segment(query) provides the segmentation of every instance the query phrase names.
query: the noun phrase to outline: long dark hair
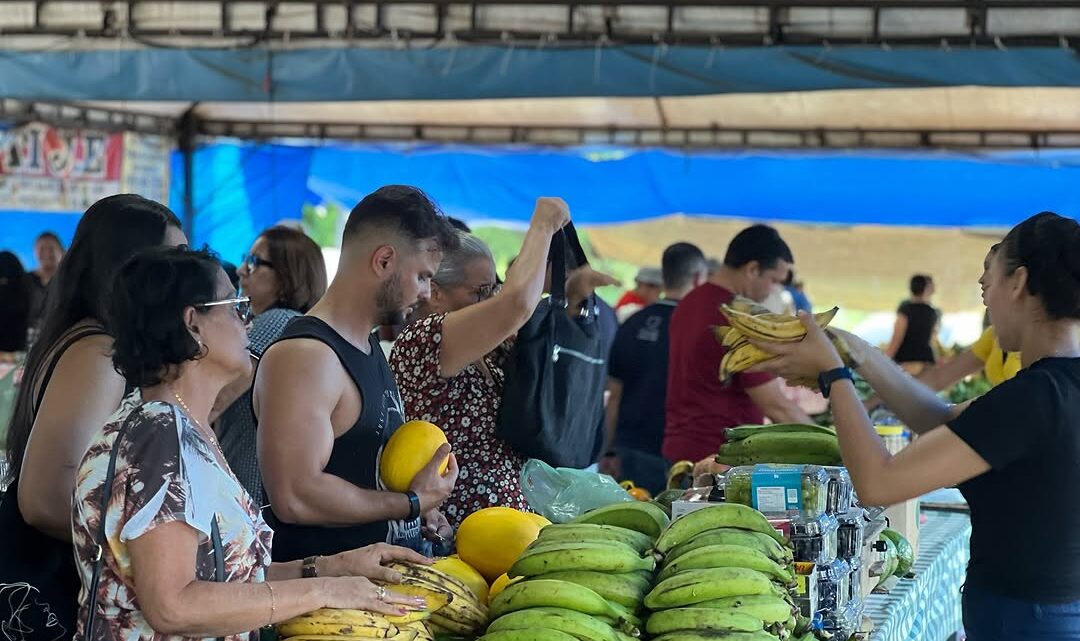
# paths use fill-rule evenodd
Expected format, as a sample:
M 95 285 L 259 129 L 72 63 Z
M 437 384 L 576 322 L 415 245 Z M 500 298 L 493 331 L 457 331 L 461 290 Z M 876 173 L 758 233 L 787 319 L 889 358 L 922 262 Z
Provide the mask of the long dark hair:
M 38 338 L 28 354 L 23 379 L 18 392 L 7 439 L 7 456 L 9 464 L 9 480 L 18 477 L 36 413 L 35 389 L 52 348 L 73 326 L 85 319 L 92 319 L 104 324 L 106 317 L 106 295 L 116 270 L 129 258 L 141 249 L 161 245 L 168 227 L 181 227 L 178 217 L 166 206 L 133 194 L 122 194 L 103 198 L 87 209 L 77 227 L 71 245 L 50 285 Z
M 1012 229 L 999 246 L 1004 252 L 1007 273 L 1011 274 L 1021 266 L 1026 267 L 1028 274 L 1026 285 L 1027 293 L 1040 298 L 1047 314 L 1051 320 L 1070 319 L 1080 319 L 1080 222 L 1051 212 L 1042 212 L 1025 220 Z
M 325 293 L 327 286 L 327 276 L 324 258 L 318 245 L 303 232 L 285 227 L 272 227 L 259 235 L 266 241 L 268 254 L 280 284 L 280 291 L 276 304 L 306 314 Z
M 17 256 L 9 251 L 1 251 L 0 256 L 0 323 L 4 324 L 0 332 L 0 351 L 20 351 L 25 350 L 31 299 L 31 294 L 29 277 Z

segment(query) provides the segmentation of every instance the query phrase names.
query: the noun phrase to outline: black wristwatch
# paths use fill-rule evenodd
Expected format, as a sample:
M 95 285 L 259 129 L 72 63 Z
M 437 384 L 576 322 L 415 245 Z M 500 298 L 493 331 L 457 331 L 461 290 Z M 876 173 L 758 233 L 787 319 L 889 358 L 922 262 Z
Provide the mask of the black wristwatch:
M 404 492 L 410 503 L 410 511 L 407 520 L 414 520 L 420 516 L 421 509 L 420 498 L 414 491 L 411 490 Z
M 304 559 L 302 565 L 302 578 L 314 578 L 318 577 L 318 572 L 316 562 L 319 557 L 317 556 L 309 556 Z
M 847 367 L 842 367 L 824 372 L 818 375 L 818 385 L 821 392 L 825 398 L 829 398 L 832 384 L 837 381 L 845 379 L 850 381 L 854 381 L 854 376 L 852 370 Z

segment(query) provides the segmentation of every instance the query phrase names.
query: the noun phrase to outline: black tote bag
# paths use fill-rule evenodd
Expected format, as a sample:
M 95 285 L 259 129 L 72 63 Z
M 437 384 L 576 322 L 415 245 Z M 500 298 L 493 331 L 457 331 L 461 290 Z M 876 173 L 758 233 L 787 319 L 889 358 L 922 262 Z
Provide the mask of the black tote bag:
M 607 358 L 599 332 L 594 305 L 588 305 L 590 317 L 583 320 L 574 320 L 567 314 L 565 284 L 568 270 L 588 263 L 571 223 L 554 237 L 550 253 L 552 268 L 551 295 L 518 333 L 516 342 L 504 368 L 505 386 L 497 423 L 499 435 L 523 456 L 539 459 L 555 467 L 583 468 L 593 463 L 595 445 L 603 415 L 603 395 L 606 388 Z

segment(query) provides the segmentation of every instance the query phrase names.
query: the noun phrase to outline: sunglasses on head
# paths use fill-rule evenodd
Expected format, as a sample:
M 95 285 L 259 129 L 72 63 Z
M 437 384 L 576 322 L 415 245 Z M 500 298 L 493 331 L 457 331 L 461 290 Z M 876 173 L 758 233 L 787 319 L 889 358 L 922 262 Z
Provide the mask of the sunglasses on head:
M 228 305 L 233 305 L 236 312 L 241 321 L 248 324 L 253 318 L 250 299 L 249 297 L 235 297 L 226 299 L 199 304 L 194 307 L 203 309 L 217 306 Z

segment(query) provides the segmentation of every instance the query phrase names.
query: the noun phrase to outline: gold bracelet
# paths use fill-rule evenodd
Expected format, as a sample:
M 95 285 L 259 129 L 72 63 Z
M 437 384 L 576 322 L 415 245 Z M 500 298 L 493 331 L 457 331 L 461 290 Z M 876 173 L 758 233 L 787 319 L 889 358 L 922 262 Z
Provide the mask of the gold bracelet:
M 270 594 L 271 602 L 271 612 L 270 619 L 266 627 L 272 626 L 275 620 L 276 616 L 276 600 L 274 590 L 270 582 L 265 580 L 264 584 L 268 589 Z

